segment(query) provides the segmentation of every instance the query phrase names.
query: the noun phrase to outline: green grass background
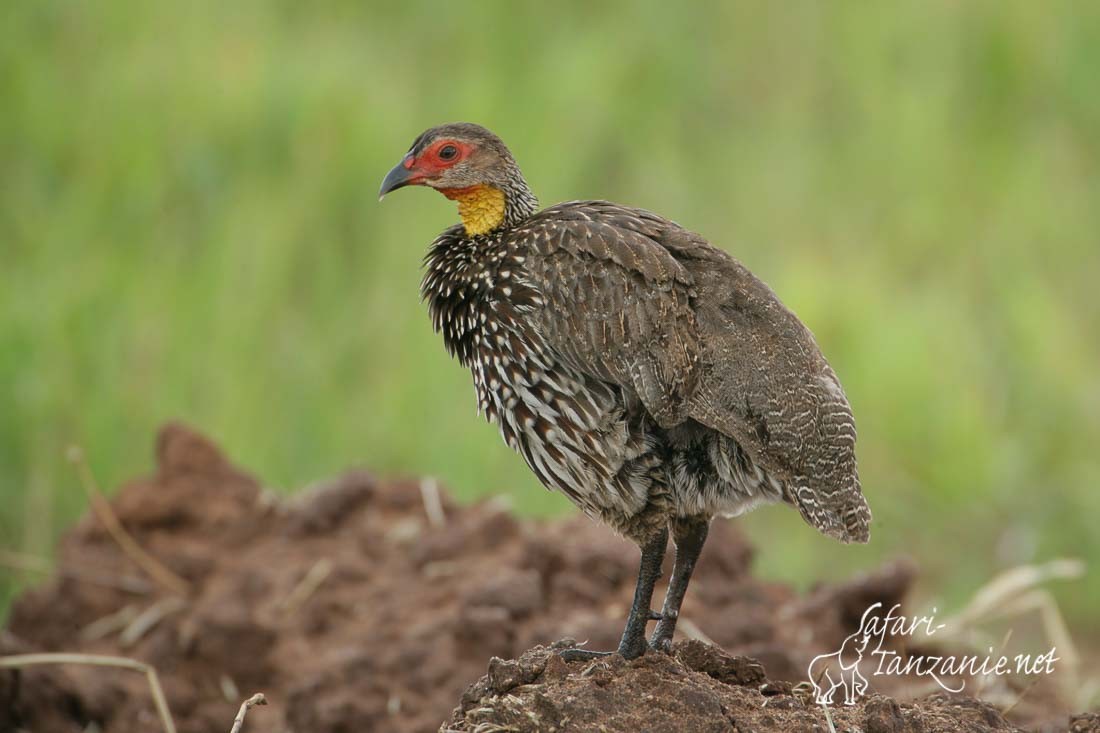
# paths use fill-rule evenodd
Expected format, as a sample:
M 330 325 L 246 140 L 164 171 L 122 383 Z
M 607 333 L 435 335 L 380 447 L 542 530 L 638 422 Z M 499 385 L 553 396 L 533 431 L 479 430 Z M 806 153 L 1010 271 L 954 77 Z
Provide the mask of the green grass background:
M 0 6 L 0 546 L 48 557 L 57 535 L 84 511 L 83 498 L 63 449 L 78 442 L 105 486 L 150 469 L 153 431 L 174 416 L 198 425 L 272 485 L 289 491 L 355 463 L 390 472 L 437 475 L 463 499 L 506 492 L 525 513 L 571 512 L 565 500 L 541 489 L 492 428 L 476 419 L 469 375 L 447 358 L 417 298 L 420 259 L 435 234 L 456 219 L 452 204 L 426 190 L 403 191 L 377 203 L 378 182 L 423 128 L 450 120 L 480 121 L 505 137 L 543 202 L 596 196 L 651 208 L 701 232 L 745 262 L 809 323 L 843 381 L 859 421 L 862 480 L 876 518 L 869 547 L 842 547 L 818 536 L 785 507 L 760 510 L 742 521 L 759 542 L 761 571 L 802 583 L 841 576 L 902 552 L 915 556 L 925 573 L 923 594 L 942 608 L 958 604 L 1001 567 L 1069 554 L 1091 561 L 1091 576 L 1059 590 L 1059 599 L 1084 633 L 1100 608 L 1100 462 L 1100 6 L 1077 2 L 723 3 L 674 8 L 668 3 L 54 2 L 13 0 Z M 0 569 L 0 594 L 26 581 Z

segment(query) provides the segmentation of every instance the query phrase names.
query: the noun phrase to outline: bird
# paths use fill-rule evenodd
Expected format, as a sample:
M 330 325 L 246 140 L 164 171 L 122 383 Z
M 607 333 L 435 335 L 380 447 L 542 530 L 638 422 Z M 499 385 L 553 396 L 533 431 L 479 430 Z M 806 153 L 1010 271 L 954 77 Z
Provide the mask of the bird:
M 766 503 L 788 503 L 819 532 L 845 543 L 867 543 L 871 513 L 862 492 L 856 463 L 854 416 L 841 384 L 809 330 L 773 291 L 730 254 L 670 220 L 646 210 L 598 200 L 569 201 L 542 209 L 509 149 L 497 135 L 474 123 L 449 123 L 423 131 L 382 182 L 379 197 L 413 184 L 433 188 L 457 203 L 460 222 L 444 230 L 427 249 L 420 295 L 448 352 L 471 371 L 479 409 L 546 488 L 561 492 L 584 512 L 640 546 L 640 563 L 634 596 L 616 652 L 630 660 L 653 650 L 669 652 L 685 593 L 714 517 L 734 517 Z M 676 547 L 662 610 L 650 609 L 670 537 Z M 560 652 L 569 661 L 613 654 L 577 646 Z M 648 622 L 657 624 L 647 640 Z

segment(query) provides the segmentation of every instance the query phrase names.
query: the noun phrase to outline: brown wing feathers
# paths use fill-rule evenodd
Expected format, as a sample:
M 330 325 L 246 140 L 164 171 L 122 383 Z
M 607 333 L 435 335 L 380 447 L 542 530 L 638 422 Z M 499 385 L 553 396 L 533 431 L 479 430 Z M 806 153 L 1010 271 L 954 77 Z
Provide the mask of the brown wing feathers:
M 616 384 L 635 396 L 662 427 L 672 427 L 691 418 L 738 441 L 754 460 L 783 483 L 785 496 L 814 527 L 843 541 L 867 541 L 870 513 L 860 491 L 854 451 L 855 424 L 839 383 L 810 333 L 765 285 L 734 260 L 696 235 L 650 213 L 602 202 L 575 202 L 547 209 L 526 221 L 514 232 L 530 241 L 529 273 L 547 301 L 538 321 L 544 339 L 575 368 Z

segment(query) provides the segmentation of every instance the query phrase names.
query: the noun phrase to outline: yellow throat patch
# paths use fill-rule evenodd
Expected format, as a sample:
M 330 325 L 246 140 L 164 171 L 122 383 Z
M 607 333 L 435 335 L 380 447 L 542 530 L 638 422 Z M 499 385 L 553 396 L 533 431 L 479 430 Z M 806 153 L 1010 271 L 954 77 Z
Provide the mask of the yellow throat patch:
M 458 189 L 442 189 L 441 191 L 447 198 L 457 201 L 460 218 L 468 236 L 475 236 L 488 233 L 499 226 L 505 219 L 505 196 L 503 190 L 487 185 L 479 185 Z

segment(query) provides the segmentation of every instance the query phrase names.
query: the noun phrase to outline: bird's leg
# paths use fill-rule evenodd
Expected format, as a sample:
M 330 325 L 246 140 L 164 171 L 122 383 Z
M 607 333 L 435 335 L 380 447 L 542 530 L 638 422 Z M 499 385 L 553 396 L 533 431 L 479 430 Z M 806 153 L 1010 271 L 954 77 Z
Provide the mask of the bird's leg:
M 660 532 L 642 547 L 638 578 L 634 596 L 622 637 L 617 651 L 628 659 L 643 655 L 646 648 L 646 628 L 648 621 L 652 619 L 651 602 L 655 585 L 660 576 L 668 539 L 668 532 L 663 527 Z
M 668 539 L 668 532 L 663 527 L 660 532 L 641 546 L 641 557 L 635 593 L 617 652 L 629 660 L 642 655 L 646 648 L 646 625 L 654 616 L 650 606 L 655 585 L 661 574 L 661 569 Z M 601 652 L 582 649 L 568 649 L 561 652 L 561 657 L 567 661 L 589 660 L 607 655 L 611 652 Z
M 676 547 L 675 562 L 658 624 L 651 640 L 651 646 L 660 651 L 666 651 L 670 649 L 681 605 L 697 561 L 707 537 L 709 526 L 709 519 L 698 518 L 674 519 L 672 523 L 673 536 Z

